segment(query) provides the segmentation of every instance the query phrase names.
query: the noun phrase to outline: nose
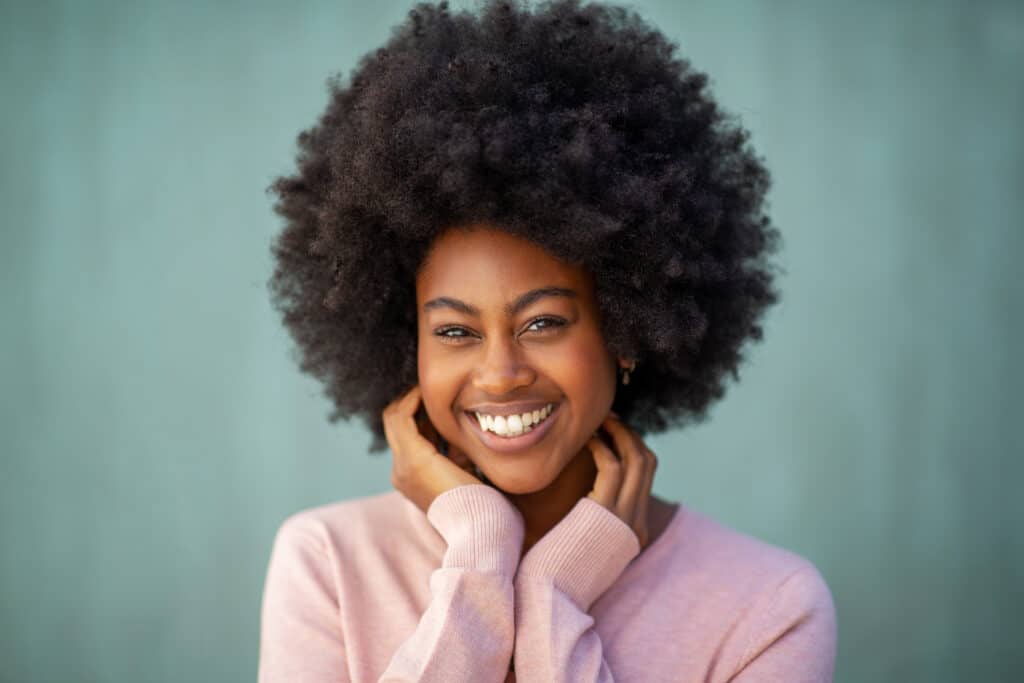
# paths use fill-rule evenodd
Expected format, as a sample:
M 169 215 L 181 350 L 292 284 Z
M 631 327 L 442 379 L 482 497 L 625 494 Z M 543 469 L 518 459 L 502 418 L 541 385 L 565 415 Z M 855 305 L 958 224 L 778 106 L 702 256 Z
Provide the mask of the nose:
M 498 396 L 508 394 L 520 387 L 530 386 L 535 380 L 536 374 L 522 356 L 520 347 L 513 341 L 501 339 L 486 344 L 473 378 L 474 387 L 489 395 Z

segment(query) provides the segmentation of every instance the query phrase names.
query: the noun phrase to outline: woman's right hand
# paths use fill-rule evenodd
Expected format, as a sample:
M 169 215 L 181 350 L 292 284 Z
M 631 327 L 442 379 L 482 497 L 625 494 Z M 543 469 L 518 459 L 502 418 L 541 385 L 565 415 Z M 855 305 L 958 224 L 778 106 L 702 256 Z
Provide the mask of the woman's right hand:
M 447 457 L 438 451 L 438 445 L 430 440 L 440 438 L 428 418 L 424 420 L 423 428 L 427 435 L 421 432 L 415 416 L 421 403 L 421 389 L 417 384 L 407 393 L 391 402 L 382 412 L 385 435 L 393 455 L 391 480 L 394 487 L 426 513 L 435 498 L 449 489 L 466 484 L 484 484 L 473 473 L 473 463 L 453 445 L 449 445 Z

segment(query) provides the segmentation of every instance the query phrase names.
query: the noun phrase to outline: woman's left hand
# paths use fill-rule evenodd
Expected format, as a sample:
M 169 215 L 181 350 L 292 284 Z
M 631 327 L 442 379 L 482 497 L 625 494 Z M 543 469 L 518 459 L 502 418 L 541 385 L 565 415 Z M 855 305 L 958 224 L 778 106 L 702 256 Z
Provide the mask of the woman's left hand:
M 601 424 L 614 441 L 614 451 L 595 435 L 585 444 L 592 452 L 598 471 L 594 487 L 587 497 L 597 502 L 613 513 L 632 528 L 639 539 L 641 551 L 647 546 L 649 539 L 647 524 L 648 503 L 658 458 L 645 445 L 642 440 L 613 413 Z

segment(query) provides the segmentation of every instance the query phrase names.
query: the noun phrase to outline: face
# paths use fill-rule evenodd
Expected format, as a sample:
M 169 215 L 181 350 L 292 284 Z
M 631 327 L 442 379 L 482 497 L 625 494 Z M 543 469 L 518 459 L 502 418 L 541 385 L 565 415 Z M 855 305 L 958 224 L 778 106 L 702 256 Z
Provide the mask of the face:
M 490 227 L 478 226 L 448 230 L 436 239 L 416 280 L 418 323 L 418 376 L 426 412 L 440 435 L 465 453 L 494 485 L 509 494 L 533 493 L 549 486 L 580 451 L 610 410 L 616 385 L 616 361 L 604 343 L 591 278 L 584 269 L 563 263 L 535 243 Z M 551 405 L 548 417 L 541 412 Z

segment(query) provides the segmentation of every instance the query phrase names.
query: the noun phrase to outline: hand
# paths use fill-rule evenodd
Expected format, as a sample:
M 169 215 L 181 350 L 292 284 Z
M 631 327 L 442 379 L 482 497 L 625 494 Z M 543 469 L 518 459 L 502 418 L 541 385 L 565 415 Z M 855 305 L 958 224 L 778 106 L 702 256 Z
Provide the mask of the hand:
M 391 402 L 382 412 L 385 435 L 393 456 L 391 479 L 393 486 L 425 513 L 435 498 L 449 489 L 466 484 L 483 484 L 473 473 L 474 465 L 465 454 L 450 444 L 447 457 L 439 452 L 440 437 L 423 410 L 420 422 L 416 420 L 417 410 L 421 403 L 421 390 L 417 384 L 404 395 Z
M 639 540 L 642 551 L 648 544 L 647 514 L 649 497 L 658 459 L 645 445 L 638 435 L 627 427 L 614 413 L 610 413 L 602 425 L 614 441 L 614 452 L 597 434 L 585 444 L 592 452 L 598 472 L 594 487 L 587 497 L 597 502 L 612 512 L 633 529 Z

